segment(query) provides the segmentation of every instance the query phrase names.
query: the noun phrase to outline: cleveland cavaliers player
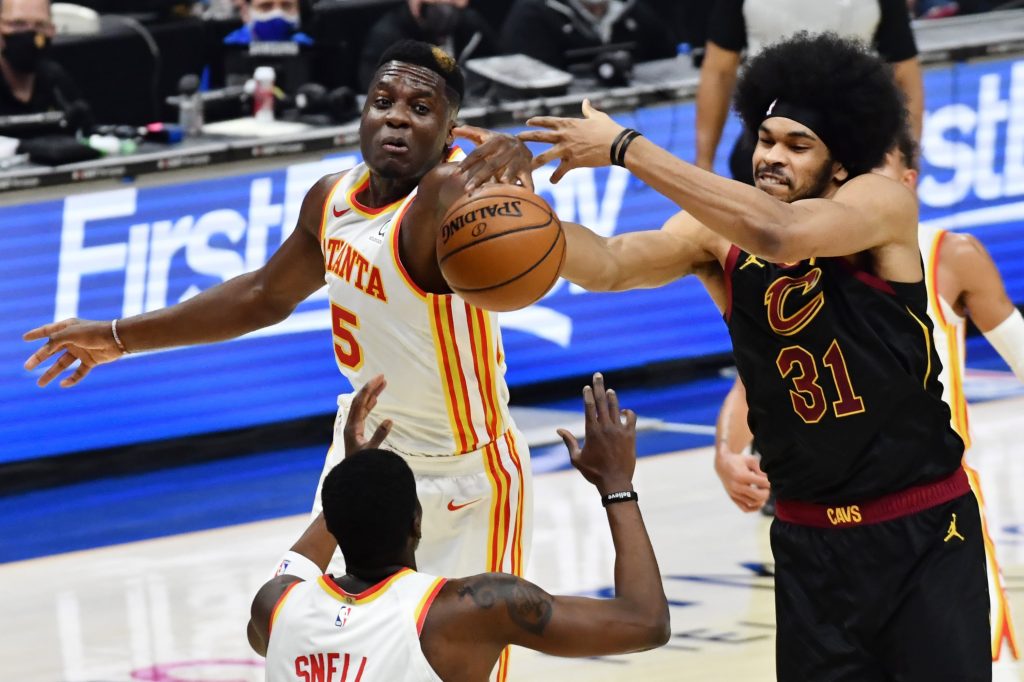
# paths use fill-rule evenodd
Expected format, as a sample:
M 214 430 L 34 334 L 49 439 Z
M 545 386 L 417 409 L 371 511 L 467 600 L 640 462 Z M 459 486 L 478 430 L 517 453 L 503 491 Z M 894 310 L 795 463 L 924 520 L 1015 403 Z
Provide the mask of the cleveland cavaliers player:
M 553 180 L 575 167 L 619 164 L 685 209 L 659 229 L 604 238 L 566 222 L 567 252 L 563 276 L 587 288 L 608 290 L 658 285 L 691 273 L 700 278 L 726 319 L 739 375 L 749 395 L 750 425 L 762 456 L 761 465 L 778 497 L 770 536 L 775 563 L 777 678 L 783 682 L 827 679 L 980 680 L 991 679 L 985 551 L 978 505 L 961 464 L 965 445 L 950 425 L 949 409 L 942 400 L 917 234 L 917 206 L 912 193 L 898 183 L 874 173 L 905 123 L 906 113 L 887 67 L 859 46 L 834 36 L 801 34 L 767 48 L 749 61 L 736 87 L 735 109 L 758 140 L 752 159 L 756 188 L 721 178 L 677 158 L 585 104 L 585 119 L 539 118 L 530 122 L 545 129 L 523 133 L 520 138 L 554 144 L 534 161 L 562 160 Z
M 980 475 L 969 463 L 971 457 L 966 398 L 963 390 L 966 320 L 969 316 L 1020 380 L 1024 382 L 1024 319 L 1009 299 L 999 273 L 984 247 L 975 237 L 923 226 L 919 227 L 919 240 L 928 291 L 928 313 L 935 330 L 933 342 L 942 364 L 939 379 L 943 388 L 943 400 L 950 406 L 952 426 L 964 441 L 967 448 L 964 464 L 971 486 L 981 504 L 982 529 L 988 569 L 993 676 L 994 680 L 1015 680 L 1020 656 L 1004 584 L 986 517 Z M 738 380 L 723 403 L 719 419 L 720 442 L 716 450 L 716 468 L 727 492 L 741 510 L 749 512 L 760 508 L 767 496 L 767 479 L 754 480 L 759 470 L 756 462 L 742 452 L 750 445 L 752 436 L 747 426 L 746 392 Z M 915 190 L 918 176 L 917 145 L 908 129 L 899 134 L 896 146 L 887 154 L 885 164 L 874 171 Z

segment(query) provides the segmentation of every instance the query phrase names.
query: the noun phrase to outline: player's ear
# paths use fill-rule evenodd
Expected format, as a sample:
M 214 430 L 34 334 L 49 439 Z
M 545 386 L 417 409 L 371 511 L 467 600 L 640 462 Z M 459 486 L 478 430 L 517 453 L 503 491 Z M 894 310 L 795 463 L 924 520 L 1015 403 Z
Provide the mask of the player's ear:
M 457 124 L 455 116 L 450 116 L 448 123 L 448 131 L 446 139 L 446 147 L 450 149 L 454 145 L 455 139 L 454 129 L 456 128 Z
M 919 172 L 914 169 L 907 169 L 902 173 L 901 180 L 902 184 L 912 191 L 916 191 L 916 187 L 919 177 Z
M 849 179 L 849 172 L 839 161 L 833 161 L 832 170 L 832 178 L 839 186 Z

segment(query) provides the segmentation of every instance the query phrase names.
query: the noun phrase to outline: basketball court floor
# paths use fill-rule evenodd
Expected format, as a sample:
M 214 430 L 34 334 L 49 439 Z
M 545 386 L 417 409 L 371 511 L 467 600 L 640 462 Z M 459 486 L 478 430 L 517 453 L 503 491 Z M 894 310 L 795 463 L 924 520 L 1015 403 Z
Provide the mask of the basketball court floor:
M 250 600 L 282 552 L 299 536 L 323 453 L 319 451 L 285 453 L 284 458 L 240 458 L 179 471 L 70 486 L 0 500 L 0 579 L 4 601 L 0 624 L 0 680 L 23 682 L 243 682 L 263 680 L 262 660 L 248 648 L 244 634 Z M 711 426 L 728 379 L 661 390 L 656 400 L 646 391 L 621 391 L 622 402 L 644 416 L 635 481 L 671 604 L 673 638 L 663 649 L 635 655 L 577 660 L 557 659 L 518 649 L 513 656 L 512 680 L 702 680 L 756 682 L 773 680 L 774 614 L 767 518 L 738 512 L 723 492 L 711 465 Z M 535 531 L 528 576 L 552 593 L 609 595 L 612 583 L 613 553 L 603 510 L 592 487 L 567 465 L 562 446 L 552 444 L 555 424 L 583 425 L 575 400 L 519 413 L 535 447 Z M 973 405 L 974 446 L 970 457 L 983 476 L 992 529 L 1019 624 L 1024 616 L 1024 392 L 1008 373 L 972 373 L 969 387 L 980 400 Z M 1024 671 L 1007 668 L 995 679 L 1024 681 Z M 691 406 L 684 421 L 673 407 L 687 401 Z M 298 498 L 279 506 L 275 496 Z

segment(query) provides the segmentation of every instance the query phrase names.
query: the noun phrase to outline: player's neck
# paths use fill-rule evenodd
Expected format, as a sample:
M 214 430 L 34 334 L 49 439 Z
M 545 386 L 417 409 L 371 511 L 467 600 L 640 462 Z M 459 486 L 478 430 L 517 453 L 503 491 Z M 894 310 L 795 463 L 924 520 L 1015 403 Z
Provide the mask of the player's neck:
M 369 182 L 364 190 L 356 197 L 360 203 L 371 208 L 378 208 L 387 206 L 409 195 L 417 186 L 421 178 L 387 178 L 379 176 L 371 170 Z
M 383 566 L 377 566 L 370 568 L 362 568 L 355 566 L 349 566 L 346 574 L 339 579 L 338 584 L 348 592 L 360 592 L 375 585 L 406 568 L 416 570 L 415 560 L 410 561 L 400 561 Z

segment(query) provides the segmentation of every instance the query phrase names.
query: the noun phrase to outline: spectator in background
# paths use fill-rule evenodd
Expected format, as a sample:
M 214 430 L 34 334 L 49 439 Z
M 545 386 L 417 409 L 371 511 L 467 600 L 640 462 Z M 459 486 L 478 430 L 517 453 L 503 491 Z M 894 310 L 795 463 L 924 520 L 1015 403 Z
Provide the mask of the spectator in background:
M 497 41 L 494 31 L 480 14 L 468 6 L 470 0 L 408 0 L 406 5 L 396 8 L 382 17 L 371 29 L 361 53 L 359 67 L 359 84 L 362 91 L 367 89 L 376 70 L 379 58 L 387 48 L 401 40 L 408 39 L 423 41 L 440 46 L 460 63 L 470 58 L 494 55 L 497 51 Z
M 299 0 L 246 0 L 239 6 L 239 13 L 244 25 L 224 38 L 226 45 L 248 45 L 254 42 L 293 42 L 302 45 L 312 45 L 314 40 L 308 35 L 300 31 L 301 21 L 300 4 Z
M 47 57 L 55 30 L 51 14 L 49 0 L 0 0 L 0 116 L 35 114 L 49 112 L 68 112 L 72 105 L 83 106 L 78 88 L 62 67 Z
M 666 23 L 647 6 L 634 0 L 516 0 L 503 26 L 501 39 L 504 52 L 525 54 L 557 68 L 566 69 L 572 62 L 566 53 L 572 50 L 600 47 L 604 45 L 631 43 L 633 58 L 637 62 L 672 57 L 676 54 L 676 43 Z
M 696 103 L 696 165 L 711 171 L 727 116 L 732 93 L 743 50 L 749 56 L 756 54 L 765 46 L 804 30 L 812 33 L 830 31 L 845 37 L 857 38 L 870 45 L 892 66 L 895 79 L 904 96 L 915 138 L 920 140 L 923 112 L 923 86 L 921 69 L 905 0 L 721 0 L 717 0 L 712 10 Z M 735 142 L 730 160 L 732 178 L 753 184 L 751 162 L 757 131 L 743 131 Z

